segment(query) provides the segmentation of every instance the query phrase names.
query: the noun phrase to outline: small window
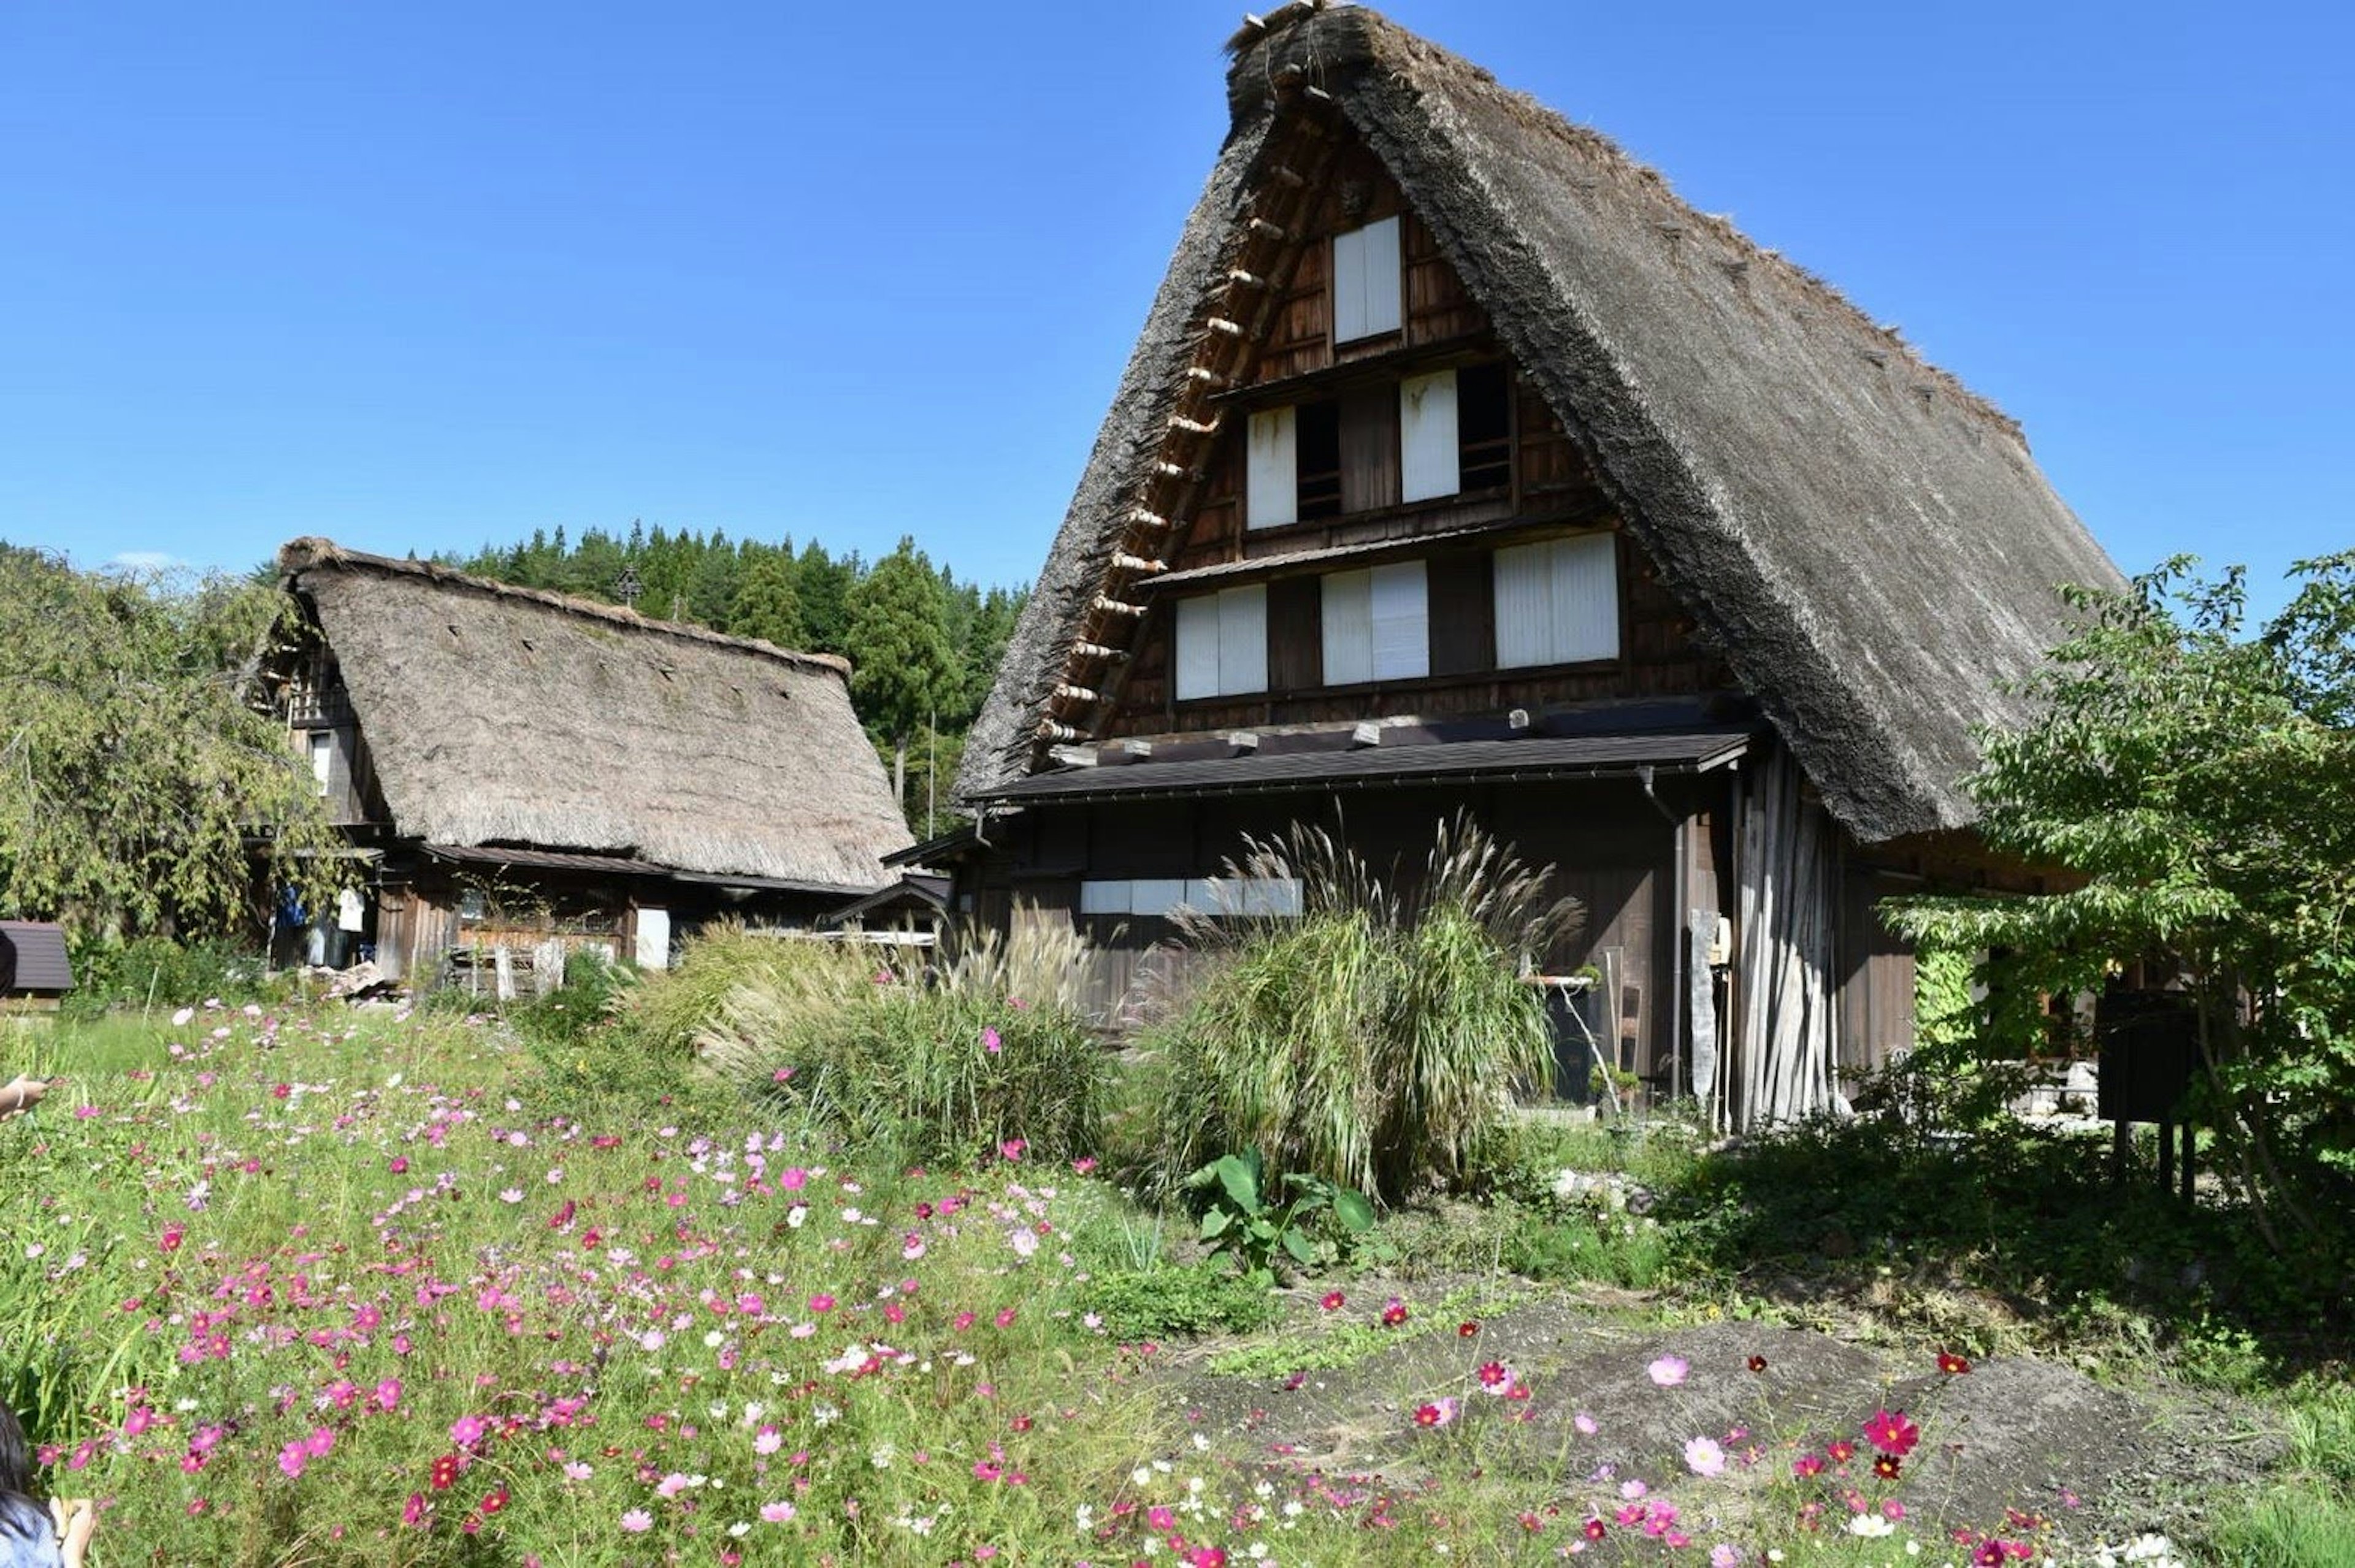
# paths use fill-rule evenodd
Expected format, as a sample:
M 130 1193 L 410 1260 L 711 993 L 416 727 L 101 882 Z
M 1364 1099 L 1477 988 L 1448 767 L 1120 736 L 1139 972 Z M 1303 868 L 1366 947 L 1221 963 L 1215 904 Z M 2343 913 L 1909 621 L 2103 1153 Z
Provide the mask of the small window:
M 1340 344 L 1400 330 L 1401 324 L 1400 222 L 1394 216 L 1335 236 L 1332 243 L 1334 342 Z
M 1180 700 L 1263 691 L 1267 686 L 1266 586 L 1252 585 L 1177 602 L 1175 619 L 1176 659 L 1176 698 Z
M 1465 492 L 1502 488 L 1511 482 L 1511 405 L 1508 378 L 1505 365 L 1496 364 L 1465 368 L 1457 374 L 1458 457 L 1460 486 Z
M 1605 531 L 1496 550 L 1494 557 L 1494 596 L 1497 667 L 1514 667 L 1616 658 L 1619 653 L 1615 536 Z
M 322 799 L 329 795 L 333 775 L 335 742 L 332 732 L 315 730 L 310 733 L 308 740 L 308 756 L 316 795 Z
M 1327 575 L 1322 584 L 1323 681 L 1329 685 L 1418 678 L 1430 673 L 1430 643 L 1425 563 L 1412 561 Z

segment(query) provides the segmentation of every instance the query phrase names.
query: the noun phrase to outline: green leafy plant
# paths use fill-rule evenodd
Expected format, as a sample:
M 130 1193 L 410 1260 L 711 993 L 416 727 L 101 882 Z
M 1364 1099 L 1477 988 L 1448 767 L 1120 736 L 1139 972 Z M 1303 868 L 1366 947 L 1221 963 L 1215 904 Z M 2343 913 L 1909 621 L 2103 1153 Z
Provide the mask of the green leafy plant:
M 2119 966 L 2138 964 L 2193 997 L 2202 1074 L 2200 1122 L 2217 1136 L 2212 1170 L 2247 1201 L 2250 1220 L 2278 1248 L 2347 1277 L 2346 1214 L 2355 1189 L 2355 551 L 2298 564 L 2302 584 L 2287 608 L 2251 636 L 2244 634 L 2246 591 L 2239 570 L 2205 581 L 2179 557 L 2120 591 L 2067 590 L 2079 624 L 2024 688 L 2035 718 L 2021 730 L 1986 736 L 1982 766 L 1968 783 L 1995 849 L 2073 873 L 2062 890 L 2031 897 L 1923 897 L 1895 903 L 1893 923 L 1918 942 L 2001 954 L 2009 995 L 2032 997 L 2098 989 Z
M 1232 1256 L 1249 1276 L 1272 1276 L 1282 1261 L 1307 1269 L 1330 1266 L 1350 1241 L 1373 1230 L 1374 1208 L 1362 1193 L 1306 1172 L 1285 1172 L 1271 1183 L 1259 1149 L 1224 1156 L 1188 1178 L 1188 1189 L 1211 1194 L 1199 1233 L 1214 1253 Z

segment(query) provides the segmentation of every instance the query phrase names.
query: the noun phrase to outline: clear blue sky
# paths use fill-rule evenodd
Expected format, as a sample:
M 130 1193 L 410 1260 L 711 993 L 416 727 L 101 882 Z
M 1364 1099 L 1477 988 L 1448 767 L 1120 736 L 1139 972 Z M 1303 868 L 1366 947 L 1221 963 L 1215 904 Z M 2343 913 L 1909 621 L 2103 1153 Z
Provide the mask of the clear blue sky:
M 401 5 L 5 0 L 0 31 L 0 538 L 68 550 L 82 565 L 156 558 L 241 570 L 304 531 L 395 554 L 645 521 L 881 552 L 907 531 L 964 576 L 1011 581 L 1034 574 L 1224 123 L 1220 45 L 1240 8 L 1189 0 L 1037 6 L 417 0 Z M 2355 544 L 2355 20 L 2339 5 L 2114 4 L 1572 5 L 1563 0 L 1394 0 L 1389 13 L 1659 166 L 1688 198 L 1817 271 L 2021 421 L 2055 485 L 2130 571 L 2179 549 L 2250 564 L 2264 601 L 2289 560 Z

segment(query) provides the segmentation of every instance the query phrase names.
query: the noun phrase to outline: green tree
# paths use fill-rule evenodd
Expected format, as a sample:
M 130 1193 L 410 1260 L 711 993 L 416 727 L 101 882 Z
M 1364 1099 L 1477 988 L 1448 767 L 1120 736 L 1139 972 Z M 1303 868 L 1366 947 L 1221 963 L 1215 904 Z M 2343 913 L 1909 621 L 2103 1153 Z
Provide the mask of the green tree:
M 811 651 L 847 653 L 850 592 L 860 577 L 858 558 L 855 553 L 837 560 L 815 539 L 805 545 L 797 561 L 797 585 L 804 623 L 808 629 Z
M 903 537 L 894 553 L 882 559 L 849 592 L 846 651 L 854 665 L 853 691 L 866 718 L 893 747 L 894 793 L 904 807 L 908 742 L 919 728 L 929 723 L 944 700 L 954 700 L 958 669 L 956 653 L 945 635 L 946 595 L 938 575 L 911 538 Z
M 759 638 L 787 649 L 802 649 L 806 639 L 800 609 L 794 560 L 789 550 L 761 547 L 752 552 L 739 579 L 730 615 L 732 635 Z
M 268 912 L 268 888 L 290 884 L 310 903 L 332 892 L 323 874 L 335 862 L 317 853 L 341 842 L 322 812 L 311 777 L 276 724 L 247 705 L 248 667 L 285 607 L 276 587 L 218 576 L 184 590 L 153 577 L 82 573 L 37 552 L 0 545 L 0 646 L 9 650 L 10 675 L 0 685 L 0 913 L 63 920 L 102 935 L 223 933 Z M 258 878 L 250 840 L 267 863 Z
M 2244 636 L 2245 592 L 2241 571 L 2203 581 L 2179 558 L 2118 592 L 2068 591 L 2083 622 L 2027 687 L 2039 716 L 2022 731 L 1986 736 L 1984 764 L 1969 783 L 1993 848 L 2077 873 L 2077 886 L 2040 897 L 1902 900 L 1891 911 L 1902 930 L 1935 946 L 2003 950 L 2016 983 L 2056 994 L 2098 987 L 2106 970 L 2138 960 L 2179 976 L 2197 998 L 2208 1120 L 2269 1239 L 2286 1244 L 2281 1217 L 2311 1241 L 2355 1194 L 2355 552 L 2298 564 L 2302 591 L 2256 637 Z

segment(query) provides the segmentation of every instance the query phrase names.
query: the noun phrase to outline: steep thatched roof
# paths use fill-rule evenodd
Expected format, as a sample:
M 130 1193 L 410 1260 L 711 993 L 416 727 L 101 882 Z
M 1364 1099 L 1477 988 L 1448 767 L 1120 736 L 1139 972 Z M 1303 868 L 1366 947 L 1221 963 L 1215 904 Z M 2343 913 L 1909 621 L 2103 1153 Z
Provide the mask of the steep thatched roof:
M 1526 373 L 1583 445 L 1636 539 L 1784 736 L 1841 822 L 1867 841 L 1965 823 L 1972 812 L 1955 782 L 1977 760 L 1972 728 L 2020 716 L 2001 684 L 2033 668 L 2059 626 L 2058 583 L 2116 584 L 2117 570 L 2041 477 L 2016 426 L 1815 278 L 1689 206 L 1605 139 L 1497 84 L 1488 74 L 1362 8 L 1294 4 L 1237 37 L 1229 86 L 1233 128 L 1180 241 L 1090 463 L 967 750 L 961 792 L 986 790 L 1033 766 L 1032 729 L 1171 412 L 1222 280 L 1255 160 L 1283 114 L 1339 112 L 1380 157 Z
M 879 759 L 851 711 L 846 662 L 641 617 L 625 609 L 476 579 L 434 564 L 349 552 L 324 539 L 303 539 L 282 547 L 278 561 L 291 589 L 310 605 L 335 656 L 398 832 L 442 846 L 531 846 L 626 855 L 678 869 L 866 891 L 889 880 L 879 859 L 911 841 Z

